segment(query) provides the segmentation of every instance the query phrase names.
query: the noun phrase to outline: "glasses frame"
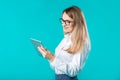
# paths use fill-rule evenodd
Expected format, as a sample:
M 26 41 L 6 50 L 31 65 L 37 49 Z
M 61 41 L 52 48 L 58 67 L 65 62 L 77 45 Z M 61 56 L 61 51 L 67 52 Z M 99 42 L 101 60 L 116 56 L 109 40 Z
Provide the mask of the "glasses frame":
M 75 21 L 65 20 L 61 18 L 59 18 L 59 20 L 61 23 L 66 25 L 69 26 L 71 22 L 73 22 Z

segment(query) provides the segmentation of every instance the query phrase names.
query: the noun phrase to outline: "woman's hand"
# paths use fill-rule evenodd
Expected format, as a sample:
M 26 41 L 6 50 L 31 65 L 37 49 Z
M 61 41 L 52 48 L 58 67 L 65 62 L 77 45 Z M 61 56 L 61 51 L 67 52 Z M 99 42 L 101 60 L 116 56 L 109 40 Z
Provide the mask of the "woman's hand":
M 38 50 L 42 55 L 43 57 L 51 61 L 52 62 L 54 60 L 55 56 L 48 50 L 42 46 L 40 46 L 39 45 Z

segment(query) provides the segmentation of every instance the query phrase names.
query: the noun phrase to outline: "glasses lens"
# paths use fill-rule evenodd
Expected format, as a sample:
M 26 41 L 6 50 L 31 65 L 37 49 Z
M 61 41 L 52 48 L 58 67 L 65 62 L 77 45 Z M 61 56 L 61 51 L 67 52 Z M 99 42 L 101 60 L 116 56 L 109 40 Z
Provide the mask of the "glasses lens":
M 66 20 L 65 23 L 66 25 L 70 25 L 70 21 Z
M 59 19 L 60 23 L 64 23 L 63 22 L 62 18 Z

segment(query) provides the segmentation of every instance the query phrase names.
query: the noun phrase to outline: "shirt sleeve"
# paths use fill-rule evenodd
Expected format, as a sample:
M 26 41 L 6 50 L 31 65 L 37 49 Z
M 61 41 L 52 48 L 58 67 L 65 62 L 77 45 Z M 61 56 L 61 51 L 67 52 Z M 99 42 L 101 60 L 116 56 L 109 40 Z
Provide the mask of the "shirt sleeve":
M 71 62 L 70 63 L 66 63 L 64 62 L 60 59 L 58 58 L 60 57 L 55 57 L 54 61 L 52 62 L 50 62 L 51 67 L 55 70 L 55 69 L 60 71 L 65 74 L 72 77 L 76 76 L 81 70 L 83 67 L 87 58 L 88 54 L 90 50 L 89 46 L 90 47 L 89 45 L 86 45 L 83 50 L 82 53 L 75 53 Z M 62 51 L 62 53 L 67 53 L 68 54 L 66 51 Z

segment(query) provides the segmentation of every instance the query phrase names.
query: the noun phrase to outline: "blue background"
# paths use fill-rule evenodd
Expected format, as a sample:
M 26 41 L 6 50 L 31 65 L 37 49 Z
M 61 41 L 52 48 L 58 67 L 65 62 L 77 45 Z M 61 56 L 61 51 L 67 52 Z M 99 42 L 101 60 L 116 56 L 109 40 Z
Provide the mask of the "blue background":
M 39 56 L 38 54 L 31 43 L 29 38 L 33 37 L 42 41 L 45 47 L 46 47 L 54 53 L 54 49 L 59 43 L 63 37 L 63 33 L 61 24 L 59 23 L 59 19 L 61 16 L 63 10 L 68 7 L 72 5 L 75 5 L 80 7 L 83 11 L 85 15 L 91 40 L 92 48 L 89 56 L 85 66 L 81 72 L 80 73 L 78 77 L 81 80 L 120 80 L 120 45 L 120 35 L 119 37 L 120 31 L 119 32 L 120 26 L 120 1 L 118 0 L 72 0 L 66 1 L 62 0 L 56 1 L 58 0 L 50 0 L 52 1 L 46 0 L 0 0 L 0 80 L 54 80 L 54 72 L 50 67 L 48 61 Z

